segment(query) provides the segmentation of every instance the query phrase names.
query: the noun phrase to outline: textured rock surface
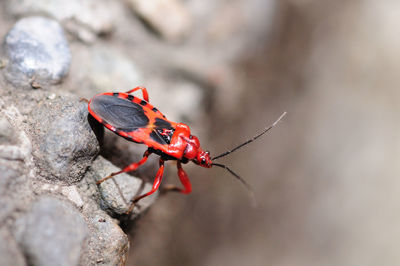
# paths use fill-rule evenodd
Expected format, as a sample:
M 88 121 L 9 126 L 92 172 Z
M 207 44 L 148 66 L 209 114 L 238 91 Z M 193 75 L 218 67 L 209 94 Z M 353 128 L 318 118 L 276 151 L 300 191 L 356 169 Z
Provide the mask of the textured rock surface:
M 42 17 L 30 17 L 19 20 L 9 32 L 5 38 L 4 47 L 6 55 L 8 61 L 6 67 L 5 75 L 8 81 L 16 85 L 39 87 L 48 84 L 55 84 L 60 82 L 62 78 L 66 76 L 68 72 L 71 58 L 69 47 L 62 28 L 56 21 Z
M 88 235 L 88 228 L 81 214 L 70 204 L 53 197 L 44 196 L 37 201 L 33 203 L 31 210 L 23 216 L 18 219 L 16 223 L 16 237 L 25 254 L 33 265 L 51 266 L 58 265 L 78 265 L 84 242 Z
M 123 173 L 112 179 L 107 180 L 100 184 L 99 187 L 101 195 L 101 204 L 103 208 L 112 214 L 123 214 L 130 208 L 130 200 L 137 196 L 150 190 L 152 186 L 151 185 L 136 177 Z M 93 163 L 90 171 L 87 176 L 87 178 L 91 178 L 97 181 L 107 176 L 111 173 L 119 171 L 120 169 L 116 167 L 102 157 L 98 157 Z M 135 215 L 149 207 L 154 202 L 157 192 L 153 193 L 155 194 L 141 200 L 133 210 L 132 215 Z
M 208 130 L 209 121 L 205 115 L 216 92 L 228 101 L 238 88 L 235 75 L 230 66 L 236 46 L 232 41 L 239 36 L 244 43 L 251 38 L 252 31 L 242 34 L 240 30 L 245 23 L 240 18 L 230 25 L 231 18 L 237 15 L 229 6 L 242 6 L 248 19 L 258 12 L 248 12 L 256 0 L 227 5 L 210 0 L 199 1 L 165 0 L 150 1 L 78 0 L 5 0 L 0 5 L 6 8 L 0 14 L 0 36 L 3 42 L 0 51 L 0 188 L 0 224 L 5 226 L 0 231 L 0 239 L 8 244 L 0 247 L 0 252 L 7 253 L 0 265 L 10 265 L 8 259 L 14 256 L 13 265 L 124 265 L 129 253 L 130 244 L 124 230 L 132 229 L 131 222 L 151 206 L 159 194 L 140 200 L 130 217 L 124 214 L 132 198 L 150 190 L 159 160 L 155 155 L 133 175 L 123 174 L 96 186 L 96 181 L 138 159 L 147 147 L 132 143 L 110 132 L 104 133 L 102 125 L 89 122 L 86 103 L 80 97 L 89 98 L 98 93 L 106 91 L 126 91 L 139 85 L 148 86 L 151 103 L 164 113 L 169 119 L 190 124 L 192 131 L 202 139 L 202 133 Z M 165 202 L 164 213 L 170 213 L 169 203 Z M 168 179 L 168 168 L 164 173 Z M 174 166 L 173 177 L 177 174 Z M 225 104 L 217 107 L 225 108 Z
M 32 112 L 32 127 L 39 130 L 35 130 L 35 135 L 32 135 L 34 150 L 33 154 L 39 169 L 39 174 L 44 177 L 51 179 L 55 179 L 69 184 L 78 181 L 82 178 L 84 173 L 99 150 L 98 142 L 95 135 L 88 122 L 88 116 L 87 105 L 76 97 L 60 96 L 55 96 L 55 98 L 46 100 Z
M 82 261 L 82 265 L 88 265 L 95 261 L 97 265 L 125 265 L 128 253 L 129 245 L 128 237 L 124 233 L 116 222 L 107 215 L 98 213 L 94 216 L 89 218 L 89 224 L 93 233 L 91 235 L 91 239 L 89 239 L 91 249 L 92 253 L 93 259 L 86 262 Z

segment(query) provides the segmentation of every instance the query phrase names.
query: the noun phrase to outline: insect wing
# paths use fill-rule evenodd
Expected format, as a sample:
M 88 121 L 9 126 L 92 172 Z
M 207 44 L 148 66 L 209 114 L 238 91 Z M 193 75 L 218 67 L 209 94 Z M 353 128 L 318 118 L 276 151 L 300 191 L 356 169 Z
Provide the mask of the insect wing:
M 145 113 L 143 108 L 140 104 L 132 102 L 128 100 L 121 98 L 109 95 L 102 94 L 94 97 L 90 103 L 89 109 L 92 115 L 94 114 L 95 118 L 100 122 L 104 124 L 108 124 L 115 128 L 113 131 L 131 132 L 148 126 L 150 121 L 148 117 Z
M 121 136 L 138 143 L 142 143 L 148 146 L 163 152 L 167 152 L 170 141 L 175 130 L 176 124 L 166 119 L 164 115 L 151 105 L 144 101 L 131 95 L 123 93 L 103 93 L 92 98 L 89 104 L 89 111 L 92 116 L 110 130 Z

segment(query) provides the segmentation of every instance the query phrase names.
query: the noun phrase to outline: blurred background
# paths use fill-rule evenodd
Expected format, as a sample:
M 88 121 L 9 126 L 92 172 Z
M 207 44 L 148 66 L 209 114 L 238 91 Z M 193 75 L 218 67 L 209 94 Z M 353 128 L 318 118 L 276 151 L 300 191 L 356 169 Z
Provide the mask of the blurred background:
M 222 169 L 205 169 L 189 164 L 185 166 L 193 184 L 193 193 L 188 196 L 170 193 L 160 198 L 145 216 L 136 223 L 128 265 L 391 265 L 400 265 L 400 224 L 399 138 L 400 2 L 395 0 L 375 1 L 370 0 L 336 1 L 294 0 L 272 1 L 250 0 L 220 1 L 183 1 L 187 4 L 202 6 L 208 13 L 194 27 L 201 32 L 207 31 L 208 37 L 197 41 L 197 52 L 206 55 L 201 63 L 208 65 L 213 92 L 203 103 L 206 116 L 195 123 L 194 134 L 200 134 L 201 145 L 216 155 L 247 139 L 272 122 L 284 111 L 289 112 L 286 118 L 266 136 L 221 160 L 243 176 L 254 187 L 259 206 L 252 209 L 247 193 L 235 179 Z M 171 168 L 167 176 L 168 182 L 176 182 L 175 169 Z

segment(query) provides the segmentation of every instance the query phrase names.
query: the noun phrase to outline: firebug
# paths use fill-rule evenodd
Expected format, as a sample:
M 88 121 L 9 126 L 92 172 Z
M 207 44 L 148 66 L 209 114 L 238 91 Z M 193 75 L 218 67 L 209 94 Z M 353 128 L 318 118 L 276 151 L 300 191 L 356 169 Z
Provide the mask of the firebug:
M 152 194 L 159 188 L 162 178 L 164 170 L 164 162 L 168 160 L 173 160 L 177 161 L 177 167 L 178 175 L 183 187 L 171 186 L 166 187 L 167 190 L 176 191 L 186 194 L 192 192 L 192 187 L 188 177 L 181 165 L 191 161 L 202 167 L 209 168 L 215 166 L 224 168 L 229 172 L 251 191 L 250 186 L 238 175 L 225 165 L 212 162 L 215 160 L 231 153 L 255 140 L 264 134 L 277 124 L 282 119 L 286 112 L 281 115 L 272 125 L 266 128 L 260 133 L 252 138 L 234 148 L 215 157 L 211 158 L 210 152 L 203 150 L 197 137 L 192 135 L 188 125 L 181 123 L 177 123 L 169 120 L 155 107 L 150 104 L 147 89 L 143 87 L 137 87 L 124 93 L 120 92 L 109 92 L 98 94 L 88 101 L 88 108 L 89 112 L 94 118 L 108 129 L 130 141 L 146 145 L 148 148 L 140 161 L 131 164 L 119 171 L 111 174 L 96 182 L 99 184 L 110 178 L 122 173 L 133 171 L 145 163 L 149 156 L 153 153 L 160 156 L 159 163 L 159 168 L 152 187 L 150 191 L 132 199 L 130 207 L 127 213 L 131 212 L 138 201 L 143 198 Z M 130 94 L 138 90 L 142 90 L 143 100 Z

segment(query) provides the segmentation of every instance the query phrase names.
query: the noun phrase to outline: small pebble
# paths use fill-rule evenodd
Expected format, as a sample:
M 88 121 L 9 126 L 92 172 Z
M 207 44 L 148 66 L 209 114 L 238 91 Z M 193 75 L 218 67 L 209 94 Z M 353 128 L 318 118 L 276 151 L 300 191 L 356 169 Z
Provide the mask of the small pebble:
M 30 261 L 29 265 L 42 266 L 49 266 L 60 265 L 58 266 L 78 265 L 81 254 L 84 241 L 88 235 L 88 228 L 81 214 L 70 204 L 53 197 L 45 196 L 36 201 L 33 205 L 30 211 L 25 215 L 18 219 L 16 225 L 17 227 L 16 234 L 18 242 L 23 249 Z
M 53 100 L 45 99 L 39 107 L 32 111 L 30 123 L 34 160 L 39 170 L 39 175 L 47 179 L 51 179 L 69 185 L 79 181 L 83 178 L 85 172 L 90 165 L 93 159 L 99 153 L 99 144 L 95 135 L 88 122 L 88 115 L 87 104 L 80 101 L 78 97 L 73 97 L 61 94 Z
M 125 265 L 129 248 L 129 241 L 127 235 L 123 232 L 114 219 L 111 218 L 103 212 L 99 212 L 87 220 L 92 232 L 89 241 L 89 248 L 91 251 L 91 257 L 81 262 L 81 265 L 91 265 L 95 262 L 101 265 L 110 265 L 121 266 Z
M 18 21 L 8 33 L 4 42 L 4 48 L 8 62 L 5 68 L 5 78 L 14 85 L 31 86 L 35 88 L 39 88 L 48 84 L 57 84 L 68 74 L 71 59 L 71 55 L 69 47 L 62 28 L 55 20 L 36 16 L 24 18 Z

